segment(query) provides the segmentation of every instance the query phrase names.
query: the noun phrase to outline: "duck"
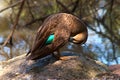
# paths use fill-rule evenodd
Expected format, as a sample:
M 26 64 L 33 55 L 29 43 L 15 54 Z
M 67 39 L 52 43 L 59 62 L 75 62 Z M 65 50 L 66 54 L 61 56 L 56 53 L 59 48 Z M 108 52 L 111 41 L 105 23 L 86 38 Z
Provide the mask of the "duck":
M 33 43 L 31 48 L 27 54 L 27 58 L 25 59 L 30 60 L 35 60 L 40 59 L 51 54 L 53 54 L 53 57 L 54 55 L 57 59 L 61 59 L 59 58 L 61 57 L 59 49 L 63 47 L 66 43 L 71 42 L 75 44 L 84 44 L 87 40 L 88 35 L 88 31 L 86 26 L 83 21 L 74 15 L 67 13 L 55 13 L 57 14 L 53 14 L 46 18 L 42 24 L 39 28 L 34 39 Z M 54 52 L 58 52 L 57 53 L 55 56 Z

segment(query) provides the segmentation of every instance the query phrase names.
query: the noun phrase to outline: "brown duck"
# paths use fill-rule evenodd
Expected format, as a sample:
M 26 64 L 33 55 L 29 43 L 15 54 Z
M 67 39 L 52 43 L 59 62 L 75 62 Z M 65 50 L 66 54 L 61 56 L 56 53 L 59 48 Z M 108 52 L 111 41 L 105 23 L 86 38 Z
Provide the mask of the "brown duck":
M 59 49 L 65 45 L 68 41 L 72 42 L 76 44 L 82 44 L 86 42 L 88 35 L 87 29 L 83 22 L 80 19 L 73 15 L 65 13 L 56 13 L 58 14 L 54 14 L 48 17 L 43 23 L 40 27 L 37 32 L 36 37 L 33 43 L 33 45 L 31 49 L 28 53 L 27 56 L 27 60 L 34 60 L 42 58 L 52 53 L 52 55 L 55 51 L 58 52 L 58 55 L 56 55 L 57 58 L 61 58 L 60 57 Z

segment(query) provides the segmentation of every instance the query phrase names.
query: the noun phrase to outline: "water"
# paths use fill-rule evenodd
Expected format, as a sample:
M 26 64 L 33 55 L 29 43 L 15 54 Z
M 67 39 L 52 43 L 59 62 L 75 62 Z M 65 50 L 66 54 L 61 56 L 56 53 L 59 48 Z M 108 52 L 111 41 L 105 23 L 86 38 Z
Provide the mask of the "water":
M 108 65 L 110 65 L 117 64 L 117 62 L 118 61 L 118 65 L 120 62 L 120 60 L 119 49 L 116 49 L 116 54 L 117 60 L 117 61 L 116 60 L 112 59 L 113 58 L 112 55 L 113 56 L 113 52 L 112 45 L 109 40 L 106 39 L 104 40 L 98 35 L 94 32 L 90 30 L 88 31 L 89 33 L 88 39 L 86 44 L 89 46 L 91 45 L 91 47 L 89 47 L 90 50 L 98 55 L 98 60 Z M 109 58 L 112 58 L 110 60 L 107 60 L 109 54 L 110 55 L 111 55 Z
M 0 37 L 0 43 L 4 42 L 3 41 L 3 39 L 1 35 Z

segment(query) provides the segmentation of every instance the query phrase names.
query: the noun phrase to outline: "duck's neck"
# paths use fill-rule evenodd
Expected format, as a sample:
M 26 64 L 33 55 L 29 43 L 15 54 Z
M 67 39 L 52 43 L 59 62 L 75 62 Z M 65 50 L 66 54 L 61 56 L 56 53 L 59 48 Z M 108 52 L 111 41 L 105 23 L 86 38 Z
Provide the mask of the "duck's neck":
M 52 43 L 54 39 L 54 34 L 50 34 L 50 35 L 47 39 L 46 43 L 45 44 L 47 45 Z

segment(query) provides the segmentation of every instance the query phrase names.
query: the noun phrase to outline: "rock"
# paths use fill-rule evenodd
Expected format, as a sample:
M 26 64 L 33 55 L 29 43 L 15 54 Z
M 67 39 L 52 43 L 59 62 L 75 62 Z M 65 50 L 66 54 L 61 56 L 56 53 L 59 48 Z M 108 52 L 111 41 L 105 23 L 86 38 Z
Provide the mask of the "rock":
M 113 65 L 109 66 L 109 68 L 112 72 L 112 73 L 116 74 L 120 76 L 120 64 L 116 64 L 118 65 Z
M 103 64 L 94 60 L 88 58 L 82 55 L 83 54 L 78 55 L 64 56 L 68 58 L 65 60 L 57 60 L 53 57 L 50 55 L 42 59 L 40 59 L 36 61 L 26 61 L 26 59 L 25 54 L 20 56 L 19 56 L 15 58 L 0 63 L 0 80 L 71 80 L 88 79 L 92 79 L 96 77 L 96 75 L 103 73 L 105 73 L 109 71 L 105 65 L 103 67 Z

